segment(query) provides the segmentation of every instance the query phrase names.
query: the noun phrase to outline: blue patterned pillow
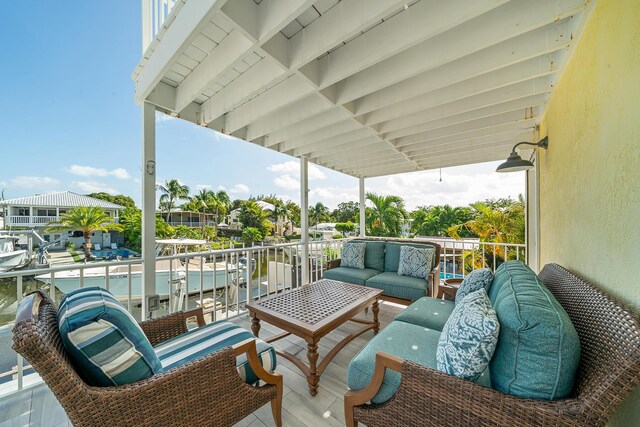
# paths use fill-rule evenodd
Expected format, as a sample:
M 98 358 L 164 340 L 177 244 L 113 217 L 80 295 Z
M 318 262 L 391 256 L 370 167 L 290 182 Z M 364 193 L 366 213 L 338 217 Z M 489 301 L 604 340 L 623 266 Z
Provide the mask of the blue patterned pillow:
M 456 294 L 455 303 L 457 304 L 467 295 L 480 289 L 484 289 L 488 293 L 494 278 L 493 272 L 487 268 L 481 268 L 473 271 L 466 276 L 460 286 Z
M 500 327 L 496 314 L 484 288 L 469 294 L 456 305 L 445 325 L 439 339 L 436 356 L 438 370 L 471 381 L 476 381 L 487 368 L 497 345 Z
M 400 275 L 416 277 L 424 279 L 427 279 L 430 272 L 430 267 L 433 263 L 433 258 L 436 250 L 432 247 L 422 248 L 417 248 L 409 246 L 401 246 L 400 251 L 400 259 L 397 273 Z
M 150 377 L 162 371 L 162 365 L 149 341 L 136 321 L 110 292 L 105 289 L 97 287 L 90 287 L 69 292 L 62 301 L 58 313 L 58 323 L 61 337 L 75 369 L 85 380 L 88 384 L 95 386 L 115 386 L 133 383 Z
M 348 267 L 360 269 L 364 269 L 365 268 L 364 264 L 366 244 L 363 242 L 360 243 L 352 242 L 346 242 L 343 247 L 340 267 Z

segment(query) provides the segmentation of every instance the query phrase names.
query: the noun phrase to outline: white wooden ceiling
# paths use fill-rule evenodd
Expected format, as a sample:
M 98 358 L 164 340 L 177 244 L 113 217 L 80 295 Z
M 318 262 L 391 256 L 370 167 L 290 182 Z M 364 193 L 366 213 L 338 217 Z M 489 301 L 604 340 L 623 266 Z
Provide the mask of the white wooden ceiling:
M 369 177 L 503 159 L 516 141 L 535 141 L 535 129 L 585 19 L 585 0 L 401 0 L 240 0 L 216 1 L 180 0 L 133 74 L 136 87 L 136 101 L 154 103 L 161 111 L 296 157 L 305 156 L 315 163 L 353 176 Z

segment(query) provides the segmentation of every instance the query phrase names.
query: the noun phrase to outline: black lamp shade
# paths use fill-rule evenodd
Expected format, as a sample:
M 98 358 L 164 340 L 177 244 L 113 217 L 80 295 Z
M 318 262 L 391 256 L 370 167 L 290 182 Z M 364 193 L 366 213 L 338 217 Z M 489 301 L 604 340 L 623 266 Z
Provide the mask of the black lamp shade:
M 533 168 L 535 166 L 530 161 L 524 160 L 513 150 L 510 155 L 506 161 L 497 167 L 496 172 L 514 172 L 526 170 Z

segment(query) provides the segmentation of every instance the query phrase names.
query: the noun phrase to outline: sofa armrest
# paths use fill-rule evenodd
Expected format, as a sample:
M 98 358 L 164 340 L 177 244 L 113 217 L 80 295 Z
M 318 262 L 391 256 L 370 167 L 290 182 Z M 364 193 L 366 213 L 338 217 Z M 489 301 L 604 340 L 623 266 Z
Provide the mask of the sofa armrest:
M 153 346 L 172 338 L 187 332 L 187 320 L 191 318 L 196 318 L 198 326 L 204 326 L 204 316 L 202 307 L 190 310 L 178 312 L 157 318 L 141 322 L 140 325 L 143 331 Z
M 339 267 L 341 263 L 341 259 L 339 258 L 327 262 L 325 263 L 324 270 L 328 270 Z
M 431 270 L 428 277 L 428 281 L 427 296 L 435 297 L 439 294 L 440 280 L 440 268 L 439 264 Z
M 346 425 L 352 427 L 361 422 L 370 427 L 393 425 L 393 421 L 403 420 L 409 425 L 421 426 L 436 425 L 533 425 L 572 425 L 589 424 L 589 420 L 584 417 L 584 404 L 577 399 L 569 399 L 554 401 L 518 398 L 497 391 L 379 351 L 376 356 L 376 363 L 371 383 L 361 390 L 347 392 L 344 398 Z M 377 405 L 367 403 L 378 393 L 386 368 L 402 373 L 402 380 L 394 397 L 385 403 Z

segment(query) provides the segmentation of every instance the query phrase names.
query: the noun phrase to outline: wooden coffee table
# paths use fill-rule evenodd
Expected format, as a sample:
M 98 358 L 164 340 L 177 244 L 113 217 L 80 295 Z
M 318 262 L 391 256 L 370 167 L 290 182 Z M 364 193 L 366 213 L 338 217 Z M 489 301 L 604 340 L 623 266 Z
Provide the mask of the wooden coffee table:
M 267 342 L 273 342 L 292 334 L 304 339 L 307 343 L 307 351 L 308 365 L 292 354 L 276 348 L 277 354 L 287 359 L 300 369 L 307 378 L 310 395 L 316 396 L 320 377 L 335 355 L 348 343 L 371 328 L 376 335 L 379 330 L 378 312 L 379 312 L 378 300 L 383 290 L 365 287 L 332 280 L 323 279 L 316 282 L 260 300 L 251 302 L 247 305 L 252 321 L 252 332 L 257 338 L 260 330 L 260 321 L 264 321 L 287 332 L 271 337 Z M 341 340 L 318 364 L 318 343 L 320 339 L 347 321 L 351 321 L 364 324 L 362 328 Z M 353 318 L 370 305 L 372 305 L 373 321 Z

